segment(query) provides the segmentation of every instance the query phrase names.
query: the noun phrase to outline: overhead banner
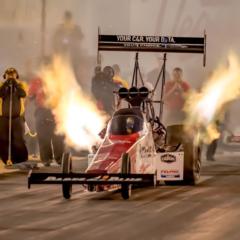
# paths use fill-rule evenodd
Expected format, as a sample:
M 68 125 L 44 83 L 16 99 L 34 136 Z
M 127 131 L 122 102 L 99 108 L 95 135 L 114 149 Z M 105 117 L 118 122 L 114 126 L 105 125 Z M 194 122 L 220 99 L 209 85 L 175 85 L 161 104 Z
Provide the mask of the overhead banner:
M 151 36 L 129 35 L 98 35 L 98 51 L 124 51 L 147 52 L 169 52 L 192 53 L 200 53 L 205 54 L 206 45 L 206 36 L 202 37 L 184 37 L 162 36 Z

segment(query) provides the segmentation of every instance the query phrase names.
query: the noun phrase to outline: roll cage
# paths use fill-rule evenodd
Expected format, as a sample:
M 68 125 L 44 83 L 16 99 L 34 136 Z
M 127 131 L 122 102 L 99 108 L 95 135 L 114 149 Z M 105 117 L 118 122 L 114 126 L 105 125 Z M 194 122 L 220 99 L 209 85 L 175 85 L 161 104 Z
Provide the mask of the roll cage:
M 163 53 L 163 62 L 161 68 L 159 69 L 159 73 L 152 91 L 151 92 L 151 97 L 146 97 L 141 105 L 141 109 L 146 115 L 147 120 L 153 125 L 157 122 L 161 123 L 163 112 L 163 95 L 165 82 L 167 53 L 188 53 L 203 54 L 203 67 L 206 63 L 206 42 L 207 36 L 204 30 L 203 37 L 185 37 L 165 36 L 121 35 L 100 35 L 100 29 L 98 29 L 98 61 L 100 61 L 100 51 L 129 51 L 136 52 L 135 61 L 131 85 L 130 94 L 134 94 L 136 90 L 135 95 L 139 94 L 138 86 L 144 86 L 144 81 L 140 70 L 139 63 L 139 52 L 159 52 Z M 160 99 L 154 100 L 153 99 L 155 93 L 158 88 L 160 88 Z M 159 113 L 157 117 L 153 106 L 154 102 L 159 104 Z M 131 91 L 134 87 L 135 89 Z

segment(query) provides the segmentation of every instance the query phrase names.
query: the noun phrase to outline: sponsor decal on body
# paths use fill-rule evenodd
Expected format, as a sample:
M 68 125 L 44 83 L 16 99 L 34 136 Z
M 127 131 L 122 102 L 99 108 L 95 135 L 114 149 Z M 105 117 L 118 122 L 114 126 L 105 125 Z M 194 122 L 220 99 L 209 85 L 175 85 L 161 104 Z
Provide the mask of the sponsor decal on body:
M 121 35 L 117 35 L 117 41 L 120 42 L 130 42 L 137 43 L 135 42 L 142 43 L 175 43 L 174 37 L 170 36 L 139 36 Z
M 172 154 L 168 153 L 164 154 L 161 156 L 161 161 L 167 163 L 171 163 L 176 162 L 176 156 Z
M 161 172 L 161 176 L 162 178 L 166 178 L 170 177 L 171 179 L 171 177 L 175 178 L 179 178 L 180 176 L 179 170 L 175 169 L 171 169 L 173 170 L 162 170 Z
M 184 162 L 184 152 L 180 151 L 181 152 L 170 152 L 158 153 L 157 170 L 157 179 L 160 180 L 169 181 L 173 180 L 174 181 L 179 180 L 183 180 Z
M 140 154 L 141 158 L 147 158 L 152 157 L 152 154 L 153 156 L 155 150 L 154 146 L 148 146 L 140 145 Z

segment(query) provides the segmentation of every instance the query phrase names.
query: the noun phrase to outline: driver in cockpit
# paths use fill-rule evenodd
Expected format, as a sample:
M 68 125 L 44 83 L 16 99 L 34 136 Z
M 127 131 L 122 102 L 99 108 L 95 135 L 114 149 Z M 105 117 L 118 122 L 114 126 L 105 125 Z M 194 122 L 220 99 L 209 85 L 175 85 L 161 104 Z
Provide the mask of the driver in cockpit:
M 126 130 L 128 134 L 130 134 L 134 133 L 134 129 L 135 121 L 133 117 L 128 117 L 126 120 Z

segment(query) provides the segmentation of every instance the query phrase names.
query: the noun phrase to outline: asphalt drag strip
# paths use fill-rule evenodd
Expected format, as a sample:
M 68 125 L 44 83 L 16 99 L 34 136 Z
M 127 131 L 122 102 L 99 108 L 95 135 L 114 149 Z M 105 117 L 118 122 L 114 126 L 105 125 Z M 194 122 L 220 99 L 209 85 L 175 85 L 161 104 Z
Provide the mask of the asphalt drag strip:
M 197 186 L 163 186 L 133 189 L 131 199 L 123 201 L 119 192 L 108 192 L 98 193 L 85 191 L 83 187 L 74 185 L 72 200 L 63 200 L 61 192 L 61 186 L 35 185 L 28 191 L 26 173 L 14 173 L 0 178 L 0 239 L 23 239 L 27 240 L 36 239 L 42 240 L 55 239 L 114 239 L 162 239 L 166 240 L 177 239 L 239 239 L 240 231 L 238 222 L 240 215 L 240 161 L 238 157 L 233 158 L 219 157 L 216 162 L 204 162 L 201 180 Z

